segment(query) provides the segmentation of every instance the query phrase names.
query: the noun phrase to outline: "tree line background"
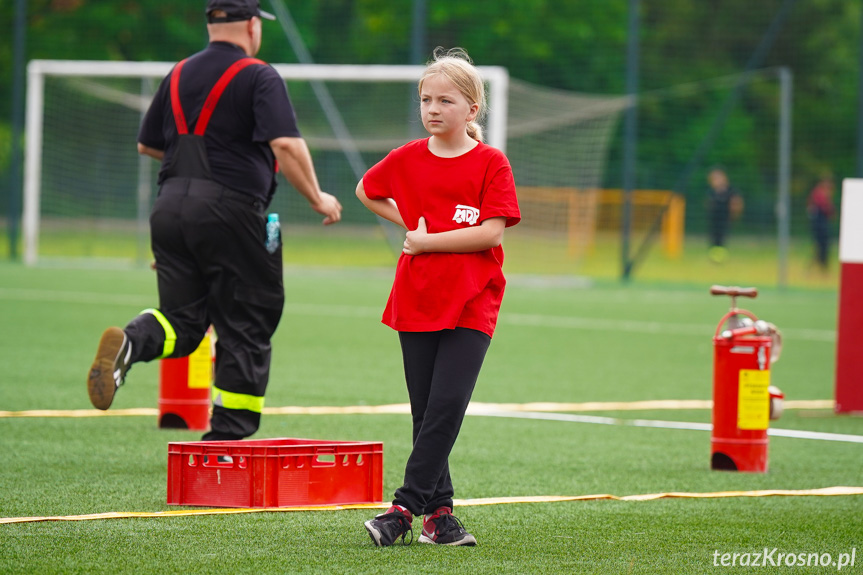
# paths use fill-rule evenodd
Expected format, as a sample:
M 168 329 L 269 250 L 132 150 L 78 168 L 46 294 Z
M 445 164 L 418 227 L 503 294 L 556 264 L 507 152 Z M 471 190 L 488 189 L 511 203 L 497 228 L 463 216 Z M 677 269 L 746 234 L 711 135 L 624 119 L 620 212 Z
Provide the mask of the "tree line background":
M 425 56 L 436 46 L 464 46 L 477 64 L 505 66 L 512 77 L 542 86 L 588 93 L 619 95 L 625 93 L 628 0 L 426 0 Z M 792 190 L 795 234 L 805 232 L 805 197 L 818 175 L 830 171 L 838 179 L 856 175 L 856 132 L 860 66 L 861 2 L 850 0 L 797 0 L 758 66 L 763 68 L 789 67 L 794 77 L 793 107 Z M 771 230 L 776 186 L 778 84 L 768 74 L 746 90 L 722 125 L 717 139 L 684 182 L 680 179 L 733 88 L 733 81 L 720 89 L 698 90 L 672 107 L 647 98 L 639 106 L 639 135 L 636 188 L 676 188 L 687 196 L 689 215 L 700 211 L 705 187 L 704 176 L 711 165 L 722 164 L 747 199 L 747 226 Z M 203 0 L 31 0 L 27 1 L 26 58 L 177 61 L 206 45 Z M 739 78 L 787 0 L 641 0 L 639 94 L 655 94 L 674 86 L 703 85 L 716 78 Z M 411 64 L 413 0 L 285 0 L 316 63 L 351 64 Z M 0 217 L 8 216 L 13 193 L 9 176 L 14 0 L 0 0 Z M 261 58 L 273 63 L 298 63 L 278 23 L 265 21 Z M 604 187 L 622 187 L 622 134 L 618 135 L 610 151 Z M 700 221 L 687 217 L 688 230 Z

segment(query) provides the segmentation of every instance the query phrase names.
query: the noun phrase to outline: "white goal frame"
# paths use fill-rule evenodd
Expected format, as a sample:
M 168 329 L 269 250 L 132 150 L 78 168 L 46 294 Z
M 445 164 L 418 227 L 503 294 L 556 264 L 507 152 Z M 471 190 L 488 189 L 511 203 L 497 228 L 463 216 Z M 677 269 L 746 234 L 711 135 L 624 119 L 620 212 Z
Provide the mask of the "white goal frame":
M 46 76 L 164 78 L 176 63 L 172 62 L 87 61 L 57 60 L 31 60 L 28 65 L 25 164 L 22 227 L 25 264 L 31 266 L 37 264 L 40 215 L 44 98 L 44 80 Z M 285 80 L 379 82 L 409 82 L 418 80 L 426 67 L 411 65 L 328 65 L 306 64 L 274 64 L 273 66 Z M 487 126 L 489 144 L 506 151 L 509 75 L 505 68 L 494 66 L 478 66 L 479 70 L 489 85 Z

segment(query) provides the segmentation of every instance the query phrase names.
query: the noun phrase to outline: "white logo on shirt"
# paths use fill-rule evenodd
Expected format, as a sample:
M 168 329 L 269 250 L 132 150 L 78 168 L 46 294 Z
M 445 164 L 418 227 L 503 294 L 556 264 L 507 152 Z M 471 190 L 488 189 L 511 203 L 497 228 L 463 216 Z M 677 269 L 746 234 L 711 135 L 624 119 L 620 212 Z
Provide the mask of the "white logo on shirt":
M 460 224 L 466 222 L 470 225 L 474 225 L 476 224 L 480 214 L 479 210 L 476 208 L 464 205 L 457 205 L 453 219 L 455 222 Z

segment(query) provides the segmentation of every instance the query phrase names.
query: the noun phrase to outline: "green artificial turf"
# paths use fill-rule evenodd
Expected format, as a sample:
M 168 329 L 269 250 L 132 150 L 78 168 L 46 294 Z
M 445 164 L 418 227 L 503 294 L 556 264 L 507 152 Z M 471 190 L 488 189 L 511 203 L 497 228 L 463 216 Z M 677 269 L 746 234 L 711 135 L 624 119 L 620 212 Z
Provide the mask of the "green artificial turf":
M 839 567 L 714 566 L 716 556 L 761 552 L 830 554 L 834 560 L 856 548 L 856 565 L 842 572 L 860 572 L 863 561 L 863 496 L 629 500 L 603 500 L 457 507 L 455 513 L 480 542 L 476 548 L 440 548 L 417 544 L 377 549 L 361 526 L 376 510 L 262 512 L 250 514 L 0 524 L 0 573 L 440 573 L 827 573 Z M 473 398 L 479 403 L 626 402 L 654 399 L 710 399 L 712 391 L 712 335 L 729 302 L 707 294 L 708 284 L 580 282 L 511 274 L 500 322 Z M 863 445 L 857 443 L 772 437 L 767 474 L 710 471 L 710 432 L 469 415 L 450 459 L 458 499 L 555 495 L 632 495 L 671 492 L 716 492 L 863 486 Z M 158 429 L 155 416 L 118 417 L 0 417 L 0 447 L 5 455 L 0 477 L 0 517 L 64 516 L 119 512 L 158 512 L 178 509 L 166 504 L 167 442 L 198 440 L 200 432 Z M 124 324 L 142 309 L 157 305 L 154 273 L 144 269 L 29 268 L 5 262 L 0 269 L 0 411 L 90 409 L 84 380 L 102 329 Z M 286 267 L 287 302 L 275 345 L 267 407 L 381 405 L 407 402 L 397 337 L 378 321 L 390 287 L 392 269 Z M 768 289 L 753 301 L 738 302 L 784 331 L 783 355 L 772 371 L 772 381 L 792 400 L 832 399 L 835 364 L 836 292 L 828 289 Z M 399 485 L 410 446 L 410 418 L 407 414 L 265 415 L 257 438 L 296 437 L 384 442 L 384 499 Z M 863 419 L 823 410 L 791 410 L 771 427 L 863 436 Z M 134 365 L 112 408 L 156 407 L 159 375 L 157 363 Z M 613 418 L 709 423 L 708 409 L 632 411 L 619 409 L 585 414 Z

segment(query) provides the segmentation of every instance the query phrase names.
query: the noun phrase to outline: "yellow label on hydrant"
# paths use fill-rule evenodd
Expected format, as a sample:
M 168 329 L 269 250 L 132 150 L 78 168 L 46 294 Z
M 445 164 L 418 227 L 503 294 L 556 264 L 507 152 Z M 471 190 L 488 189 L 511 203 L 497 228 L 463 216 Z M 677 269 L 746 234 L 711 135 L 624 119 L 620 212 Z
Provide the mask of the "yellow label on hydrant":
M 211 348 L 211 338 L 208 332 L 202 340 L 200 345 L 193 353 L 188 356 L 188 388 L 193 389 L 205 389 L 209 388 L 212 382 L 212 369 L 213 371 Z
M 740 370 L 739 375 L 738 404 L 738 428 L 744 430 L 767 430 L 769 422 L 770 398 L 769 394 L 770 370 Z

